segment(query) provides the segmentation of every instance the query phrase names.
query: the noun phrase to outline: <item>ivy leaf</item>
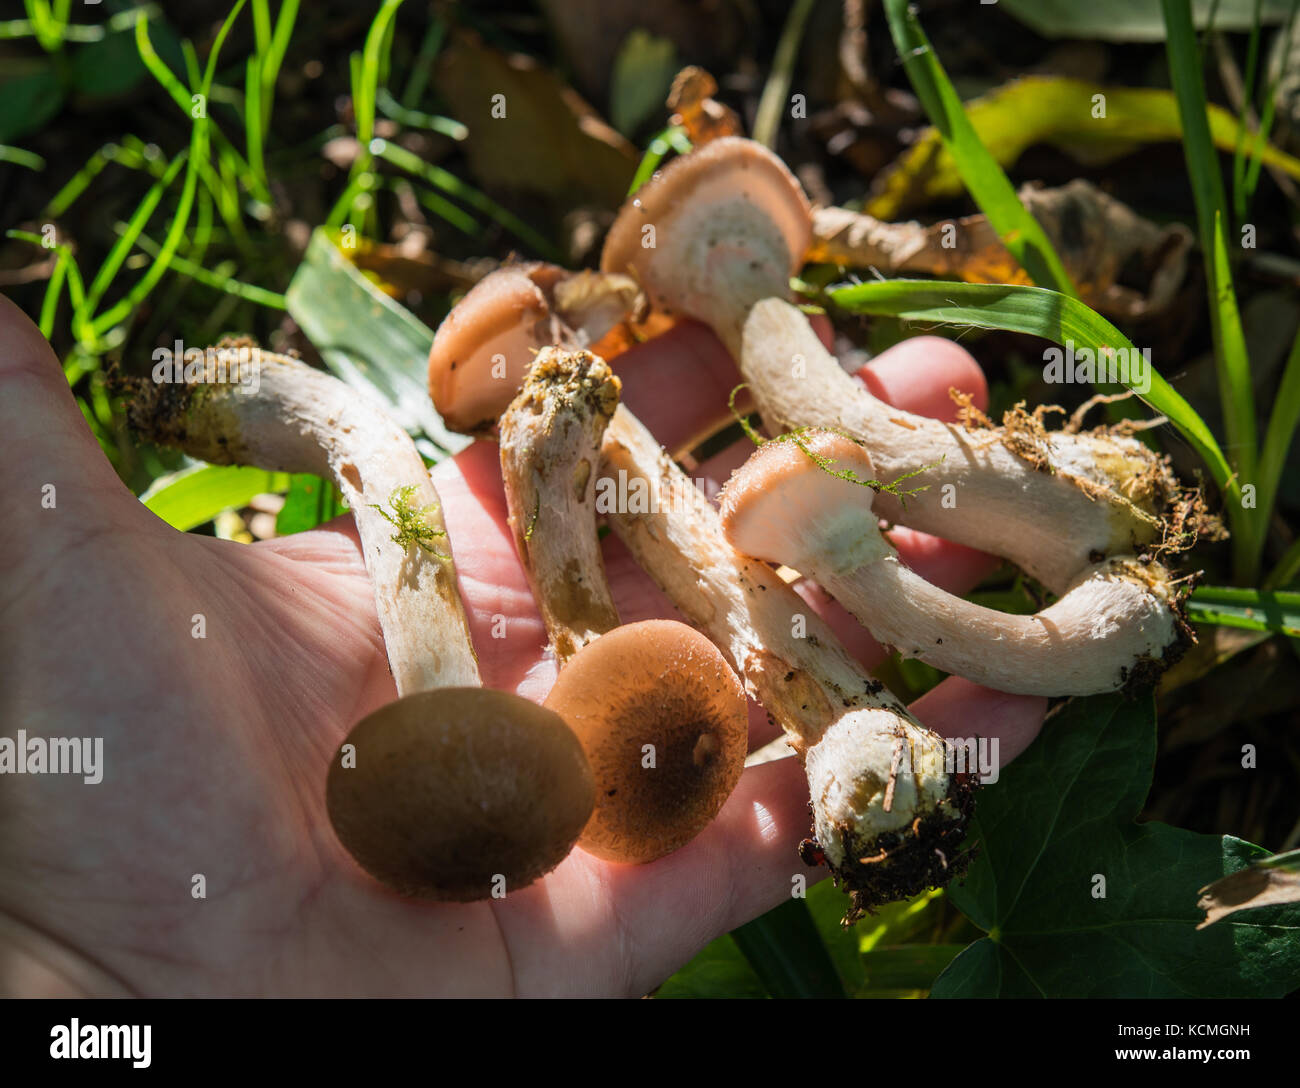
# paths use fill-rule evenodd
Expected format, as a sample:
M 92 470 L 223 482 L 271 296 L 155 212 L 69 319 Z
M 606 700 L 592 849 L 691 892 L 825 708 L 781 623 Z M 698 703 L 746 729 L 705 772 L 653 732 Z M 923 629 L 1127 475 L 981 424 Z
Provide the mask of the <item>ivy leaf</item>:
M 963 951 L 934 983 L 933 997 L 1278 997 L 1300 986 L 1300 908 L 1267 908 L 1242 914 L 1198 932 L 1197 890 L 1267 854 L 1261 848 L 1229 836 L 1204 835 L 1155 822 L 1135 823 L 1150 786 L 1155 752 L 1154 705 L 1151 699 L 1129 703 L 1119 695 L 1073 700 L 1047 726 L 1036 743 L 979 796 L 975 824 L 982 851 L 964 881 L 948 890 L 952 902 L 987 934 Z

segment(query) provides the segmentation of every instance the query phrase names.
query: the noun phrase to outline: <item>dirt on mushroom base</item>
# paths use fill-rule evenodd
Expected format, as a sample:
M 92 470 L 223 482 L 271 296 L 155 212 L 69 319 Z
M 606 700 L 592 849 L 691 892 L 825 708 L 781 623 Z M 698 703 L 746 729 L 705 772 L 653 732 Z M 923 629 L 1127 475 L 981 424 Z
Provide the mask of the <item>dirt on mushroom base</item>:
M 837 828 L 844 856 L 857 863 L 841 867 L 829 866 L 835 886 L 850 895 L 850 906 L 840 924 L 847 928 L 888 903 L 904 900 L 930 888 L 939 888 L 964 875 L 977 852 L 977 847 L 962 848 L 974 807 L 979 778 L 970 773 L 952 774 L 945 804 L 916 819 L 909 827 L 885 833 L 864 846 L 849 827 L 840 824 Z M 814 834 L 800 843 L 799 854 L 804 863 L 814 867 L 826 861 L 824 849 Z
M 1117 551 L 1147 551 L 1154 559 L 1186 552 L 1199 541 L 1220 541 L 1228 536 L 1222 520 L 1209 512 L 1201 488 L 1184 486 L 1175 476 L 1168 456 L 1158 456 L 1144 447 L 1133 450 L 1121 449 L 1116 440 L 1131 439 L 1141 425 L 1128 420 L 1082 432 L 1081 423 L 1083 412 L 1097 401 L 1117 398 L 1094 398 L 1074 413 L 1065 427 L 1054 433 L 1044 423 L 1048 414 L 1066 414 L 1066 409 L 1058 405 L 1039 405 L 1030 412 L 1022 401 L 1006 412 L 1000 426 L 974 405 L 972 396 L 951 388 L 948 393 L 958 409 L 958 420 L 968 433 L 986 433 L 1039 471 L 1050 473 L 1070 482 L 1095 501 L 1124 505 L 1149 534 L 1130 534 L 1128 541 L 1118 542 Z M 1096 452 L 1096 469 L 1113 482 L 1107 484 L 1063 469 L 1054 463 L 1051 445 L 1054 435 L 1092 437 L 1102 446 L 1113 443 L 1115 448 Z

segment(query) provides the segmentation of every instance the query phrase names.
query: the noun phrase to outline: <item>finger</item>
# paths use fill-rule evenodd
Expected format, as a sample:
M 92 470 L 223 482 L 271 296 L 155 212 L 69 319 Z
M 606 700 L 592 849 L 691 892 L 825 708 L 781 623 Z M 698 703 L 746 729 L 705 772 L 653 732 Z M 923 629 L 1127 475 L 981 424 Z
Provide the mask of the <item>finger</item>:
M 6 565 L 34 552 L 33 542 L 39 539 L 41 551 L 89 532 L 102 530 L 109 518 L 130 516 L 138 507 L 116 475 L 87 426 L 53 350 L 30 319 L 10 300 L 0 295 L 0 433 L 4 436 L 7 468 L 0 483 L 0 501 L 6 512 L 0 532 L 0 561 Z
M 609 362 L 623 383 L 621 400 L 668 450 L 690 449 L 712 435 L 731 418 L 728 405 L 732 392 L 744 382 L 730 353 L 706 325 L 685 319 L 660 336 L 633 347 Z M 833 333 L 829 320 L 820 314 L 811 321 L 819 337 L 829 348 Z M 743 392 L 737 396 L 736 409 L 742 413 L 752 410 L 752 400 Z
M 520 994 L 642 996 L 711 941 L 790 897 L 796 875 L 812 884 L 828 875 L 827 869 L 809 869 L 797 857 L 798 842 L 810 834 L 806 779 L 797 759 L 786 759 L 749 768 L 717 818 L 692 842 L 665 858 L 639 866 L 607 864 L 578 850 L 545 881 L 506 898 L 496 912 L 510 950 Z
M 1027 748 L 1041 729 L 1047 708 L 1047 699 L 1040 696 L 1010 694 L 983 687 L 961 677 L 949 677 L 914 702 L 910 708 L 917 718 L 944 737 L 972 737 L 997 738 L 999 766 L 1008 763 Z
M 716 431 L 724 415 L 732 390 L 743 383 L 733 359 L 711 330 L 696 321 L 682 321 L 664 334 L 629 349 L 610 363 L 622 382 L 621 402 L 670 450 L 689 448 Z
M 983 371 L 970 353 L 953 341 L 938 336 L 921 336 L 906 340 L 888 349 L 856 371 L 856 375 L 872 395 L 894 407 L 947 422 L 957 422 L 957 405 L 949 394 L 950 387 L 970 397 L 973 405 L 983 411 L 988 406 L 988 387 Z

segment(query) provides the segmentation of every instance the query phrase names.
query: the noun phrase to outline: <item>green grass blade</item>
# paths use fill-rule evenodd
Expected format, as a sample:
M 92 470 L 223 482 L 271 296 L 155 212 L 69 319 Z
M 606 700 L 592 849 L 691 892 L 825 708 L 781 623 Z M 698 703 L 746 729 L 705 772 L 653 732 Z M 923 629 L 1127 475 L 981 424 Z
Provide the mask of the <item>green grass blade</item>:
M 263 60 L 264 109 L 263 121 L 265 125 L 269 124 L 273 104 L 275 87 L 295 26 L 299 8 L 299 0 L 283 0 L 276 22 L 269 52 Z
M 63 29 L 63 40 L 81 44 L 100 42 L 111 33 L 132 28 L 138 18 L 153 19 L 161 13 L 157 4 L 147 3 L 114 14 L 103 24 L 68 24 Z M 0 40 L 30 37 L 36 36 L 36 29 L 30 19 L 0 21 Z
M 479 223 L 471 215 L 438 194 L 422 186 L 414 186 L 411 182 L 404 179 L 393 179 L 389 187 L 396 189 L 399 185 L 408 186 L 414 191 L 417 201 L 443 220 L 470 237 L 477 238 L 482 236 L 483 232 Z
M 1005 173 L 981 141 L 964 110 L 963 104 L 941 65 L 908 0 L 885 0 L 885 8 L 894 42 L 912 86 L 953 159 L 968 190 L 1012 256 L 1038 284 L 1077 298 L 1077 291 L 1041 225 L 1026 211 Z
M 443 168 L 425 161 L 413 153 L 389 141 L 377 139 L 372 142 L 372 150 L 375 155 L 416 176 L 476 209 L 491 218 L 531 248 L 543 259 L 558 263 L 564 263 L 564 255 L 537 231 L 482 192 L 470 186 Z
M 1259 126 L 1252 148 L 1245 183 L 1247 214 L 1255 193 L 1264 160 L 1264 154 L 1276 115 L 1277 95 L 1278 88 L 1287 73 L 1287 67 L 1293 52 L 1287 49 L 1277 72 L 1264 88 L 1264 97 Z M 1293 0 L 1289 16 L 1280 33 L 1282 42 L 1291 42 L 1295 19 L 1300 9 L 1300 0 Z
M 117 144 L 107 144 L 102 148 L 93 154 L 80 169 L 51 199 L 42 213 L 51 218 L 60 218 L 107 165 L 111 161 L 116 161 Z
M 140 497 L 140 501 L 155 514 L 174 528 L 187 531 L 210 521 L 224 511 L 245 506 L 257 494 L 287 491 L 291 476 L 243 466 L 196 465 L 159 478 Z
M 808 17 L 816 0 L 796 0 L 790 7 L 774 55 L 771 71 L 763 89 L 757 109 L 751 135 L 754 140 L 770 148 L 775 146 L 775 140 L 786 105 L 794 67 Z
M 418 53 L 413 64 L 400 100 L 400 105 L 408 110 L 415 111 L 420 104 L 432 73 L 434 63 L 441 49 L 448 27 L 447 20 L 435 14 L 427 28 Z
M 87 303 L 92 310 L 96 307 L 117 277 L 137 238 L 158 206 L 164 193 L 170 186 L 188 159 L 188 152 L 182 152 L 172 160 L 165 174 L 149 189 L 132 215 L 126 228 L 109 252 L 90 285 L 87 295 Z
M 42 302 L 38 325 L 43 336 L 48 340 L 52 337 L 54 324 L 65 281 L 69 257 L 67 249 L 62 249 L 59 253 Z
M 380 111 L 387 117 L 409 127 L 420 128 L 435 132 L 457 141 L 464 141 L 468 135 L 468 128 L 461 122 L 448 118 L 423 112 L 403 106 L 391 93 L 388 89 L 382 87 L 377 90 L 376 103 Z
M 1220 396 L 1227 438 L 1226 454 L 1247 482 L 1253 480 L 1257 445 L 1255 403 L 1247 347 L 1236 299 L 1221 215 L 1216 215 L 1213 223 L 1212 254 L 1214 296 L 1211 300 L 1211 316 L 1217 328 L 1216 362 Z
M 168 93 L 187 117 L 192 113 L 192 98 L 191 93 L 156 52 L 149 38 L 147 19 L 142 16 L 135 21 L 135 39 L 138 53 L 147 70 L 153 75 L 155 79 Z
M 1133 345 L 1111 323 L 1078 300 L 1040 287 L 972 284 L 921 280 L 891 280 L 832 289 L 827 294 L 837 305 L 852 312 L 889 315 L 908 320 L 1014 331 L 1040 336 L 1063 346 L 1069 341 L 1097 352 L 1104 348 L 1133 350 Z M 1150 367 L 1150 389 L 1140 398 L 1158 413 L 1164 415 L 1202 457 L 1218 487 L 1225 492 L 1225 501 L 1240 501 L 1239 484 L 1212 433 L 1186 400 Z
M 1262 0 L 1254 0 L 1254 15 L 1248 43 L 1247 63 L 1243 83 L 1243 99 L 1240 124 L 1234 149 L 1233 166 L 1233 202 L 1237 224 L 1244 222 L 1247 202 L 1246 187 L 1247 166 L 1245 151 L 1245 141 L 1250 104 L 1254 96 L 1256 83 L 1261 25 Z
M 1207 253 L 1211 251 L 1214 213 L 1227 207 L 1216 153 L 1210 134 L 1206 111 L 1207 102 L 1199 52 L 1188 0 L 1161 0 L 1166 30 L 1168 60 L 1174 92 L 1178 103 L 1189 175 L 1195 197 L 1201 238 Z
M 189 224 L 202 164 L 207 162 L 210 154 L 210 121 L 205 109 L 202 116 L 193 119 L 190 146 L 187 153 L 186 170 L 182 191 L 169 228 L 156 259 L 145 274 L 114 307 L 90 321 L 91 335 L 97 338 L 130 316 L 168 270 L 172 257 L 178 250 Z M 206 99 L 210 91 L 221 49 L 246 0 L 237 1 L 215 37 L 208 59 L 203 81 L 198 92 Z
M 1254 513 L 1263 525 L 1267 525 L 1271 513 L 1288 452 L 1300 422 L 1300 331 L 1298 331 L 1291 347 L 1274 401 L 1257 467 L 1257 507 Z M 1257 548 L 1261 553 L 1266 535 L 1261 530 L 1256 541 Z M 1257 567 L 1260 557 L 1257 553 L 1255 561 Z
M 287 310 L 287 303 L 285 295 L 257 286 L 223 276 L 188 258 L 173 255 L 169 262 L 172 270 L 223 292 L 272 309 Z M 160 256 L 163 248 L 142 233 L 137 239 L 137 244 L 141 250 L 156 258 Z M 200 233 L 196 230 L 196 245 Z
M 238 16 L 244 7 L 246 0 L 237 0 L 215 37 L 209 54 L 202 84 L 199 89 L 205 96 L 210 93 L 216 70 L 217 62 L 225 42 Z
M 254 29 L 254 40 L 257 53 L 263 54 L 269 50 L 272 28 L 268 0 L 252 0 L 252 18 Z
M 405 0 L 385 0 L 370 27 L 363 49 L 359 85 L 354 85 L 354 112 L 356 119 L 358 139 L 364 153 L 374 134 L 375 108 L 376 91 L 379 83 L 381 70 L 387 67 L 386 46 L 391 45 L 391 30 L 396 11 Z
M 1200 239 L 1206 259 L 1206 276 L 1218 384 L 1227 437 L 1227 454 L 1243 483 L 1253 482 L 1256 458 L 1255 408 L 1249 361 L 1233 286 L 1223 221 L 1227 208 L 1217 154 L 1210 133 L 1200 51 L 1194 30 L 1189 0 L 1160 0 L 1166 28 L 1168 62 L 1183 131 L 1185 157 L 1196 206 Z M 1239 580 L 1252 581 L 1257 575 L 1258 538 L 1263 531 L 1260 518 L 1254 518 L 1235 501 L 1226 506 L 1233 535 L 1234 570 Z
M 646 151 L 634 175 L 627 194 L 629 197 L 650 179 L 668 153 L 675 150 L 680 154 L 688 153 L 692 148 L 683 126 L 669 126 L 649 141 Z
M 845 998 L 843 985 L 812 918 L 805 899 L 791 898 L 783 904 L 732 932 L 731 936 L 772 996 L 776 998 Z
M 10 146 L 0 145 L 0 162 L 9 162 L 39 172 L 43 170 L 46 164 L 44 158 L 33 152 Z
M 1268 591 L 1231 587 L 1203 586 L 1195 590 L 1186 602 L 1188 619 L 1192 622 L 1252 630 L 1282 633 L 1291 637 L 1300 637 L 1300 592 Z
M 250 167 L 260 187 L 265 188 L 267 183 L 264 157 L 263 122 L 263 89 L 261 59 L 255 54 L 248 57 L 246 64 L 245 93 L 243 112 L 246 140 L 247 156 Z

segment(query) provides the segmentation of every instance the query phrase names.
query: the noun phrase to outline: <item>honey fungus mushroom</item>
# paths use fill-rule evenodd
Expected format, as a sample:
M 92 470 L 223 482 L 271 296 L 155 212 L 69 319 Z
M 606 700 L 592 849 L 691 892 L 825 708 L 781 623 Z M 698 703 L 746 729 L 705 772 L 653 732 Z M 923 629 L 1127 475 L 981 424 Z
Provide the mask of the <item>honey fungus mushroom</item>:
M 1035 420 L 1013 415 L 1003 427 L 973 430 L 895 409 L 876 399 L 844 369 L 819 340 L 804 314 L 789 302 L 789 278 L 802 262 L 812 230 L 808 203 L 798 183 L 778 157 L 752 141 L 728 137 L 673 161 L 626 203 L 607 236 L 601 269 L 634 276 L 653 306 L 708 322 L 733 355 L 770 432 L 813 426 L 843 431 L 864 442 L 885 481 L 924 471 L 928 489 L 903 504 L 882 494 L 877 511 L 892 521 L 1010 559 L 1057 593 L 1097 559 L 1169 542 L 1185 496 L 1164 461 L 1130 435 L 1047 432 Z M 943 505 L 947 484 L 958 497 L 956 509 Z
M 576 736 L 558 716 L 516 695 L 482 689 L 436 491 L 410 436 L 376 404 L 335 378 L 282 355 L 259 351 L 251 358 L 220 347 L 207 351 L 202 374 L 188 372 L 184 385 L 134 380 L 129 422 L 142 436 L 215 464 L 248 464 L 268 470 L 333 477 L 353 513 L 399 698 L 356 724 L 331 764 L 326 783 L 326 808 L 341 842 L 363 869 L 399 892 L 443 900 L 487 899 L 503 877 L 508 891 L 522 887 L 558 864 L 569 852 L 595 806 L 590 765 Z M 244 366 L 257 366 L 259 382 L 242 384 Z
M 701 831 L 720 810 L 742 774 L 748 738 L 748 706 L 741 683 L 717 649 L 702 634 L 676 621 L 658 620 L 620 626 L 598 542 L 594 496 L 602 436 L 618 404 L 619 383 L 605 362 L 591 353 L 547 347 L 536 357 L 519 394 L 499 420 L 501 462 L 510 523 L 518 552 L 562 669 L 547 702 L 574 729 L 592 765 L 596 784 L 595 808 L 578 845 L 603 860 L 646 863 L 679 848 Z
M 361 720 L 343 742 L 355 750 L 355 766 L 338 757 L 331 762 L 326 785 L 327 809 L 338 838 L 363 868 L 389 887 L 409 895 L 451 901 L 486 899 L 501 879 L 508 894 L 546 874 L 568 855 L 594 807 L 594 784 L 590 764 L 573 730 L 555 713 L 513 694 L 489 689 L 460 687 L 410 693 Z
M 594 345 L 630 311 L 635 310 L 640 293 L 634 281 L 625 275 L 606 275 L 592 272 L 570 273 L 556 265 L 534 262 L 506 266 L 489 274 L 464 296 L 438 328 L 429 354 L 428 383 L 434 406 L 449 427 L 466 434 L 490 429 L 518 391 L 537 350 L 544 346 L 557 345 L 580 348 Z
M 617 627 L 588 645 L 565 665 L 544 705 L 558 713 L 576 733 L 589 757 L 597 786 L 596 807 L 579 840 L 579 847 L 605 860 L 635 863 L 650 862 L 687 844 L 715 817 L 739 781 L 745 759 L 748 731 L 747 700 L 739 680 L 707 637 L 677 621 L 648 620 Z
M 1057 601 L 1034 615 L 1012 615 L 974 604 L 939 589 L 905 566 L 881 531 L 872 508 L 873 463 L 861 445 L 844 435 L 826 431 L 810 431 L 762 445 L 724 486 L 719 507 L 726 536 L 744 554 L 789 566 L 816 580 L 879 640 L 940 669 L 1002 691 L 1051 696 L 1100 694 L 1155 677 L 1182 649 L 1184 627 L 1174 586 L 1161 564 L 1117 556 L 1084 569 Z

